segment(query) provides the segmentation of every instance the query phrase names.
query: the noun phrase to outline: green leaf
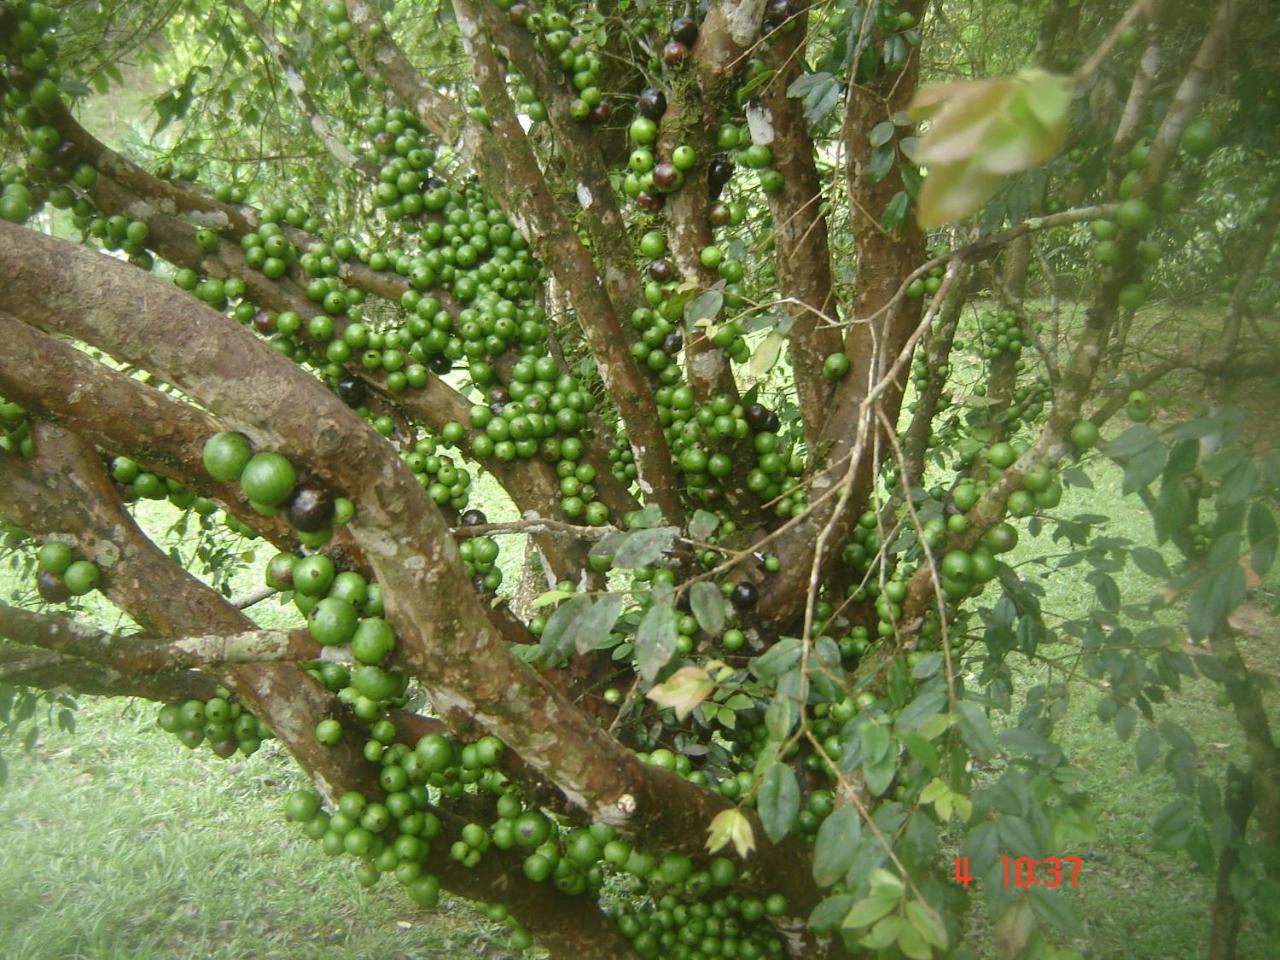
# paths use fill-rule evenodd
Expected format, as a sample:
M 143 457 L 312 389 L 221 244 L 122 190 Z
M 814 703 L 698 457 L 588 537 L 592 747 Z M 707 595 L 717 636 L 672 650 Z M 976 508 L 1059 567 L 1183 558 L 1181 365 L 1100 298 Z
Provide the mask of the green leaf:
M 766 770 L 762 779 L 757 797 L 757 810 L 767 835 L 772 842 L 778 843 L 789 833 L 796 820 L 800 807 L 800 789 L 794 772 L 788 764 L 774 761 Z
M 815 842 L 813 873 L 815 881 L 821 886 L 829 886 L 841 880 L 852 865 L 857 854 L 859 840 L 861 836 L 861 824 L 858 812 L 851 804 L 845 804 L 834 809 L 823 821 L 819 828 Z
M 791 697 L 784 692 L 779 691 L 770 703 L 765 713 L 765 724 L 769 737 L 778 744 L 789 736 L 798 718 L 796 707 Z
M 643 679 L 650 682 L 670 660 L 676 649 L 677 635 L 677 617 L 674 607 L 668 602 L 655 602 L 646 613 L 637 630 L 635 642 L 638 669 Z
M 614 641 L 610 632 L 617 621 L 623 609 L 623 596 L 619 594 L 607 594 L 600 597 L 578 618 L 574 638 L 574 644 L 579 654 L 612 646 Z
M 1126 460 L 1137 454 L 1154 446 L 1163 445 L 1160 436 L 1151 428 L 1144 424 L 1135 424 L 1115 439 L 1101 446 L 1102 452 L 1114 460 L 1121 461 Z
M 762 655 L 753 659 L 749 663 L 750 670 L 759 679 L 766 682 L 774 681 L 783 674 L 789 671 L 799 663 L 802 653 L 802 649 L 799 639 L 784 637 L 779 640 Z
M 869 135 L 869 141 L 872 147 L 878 147 L 889 142 L 892 138 L 896 129 L 894 124 L 890 121 L 882 121 L 874 127 Z
M 853 904 L 843 922 L 843 926 L 854 929 L 869 926 L 895 909 L 900 901 L 898 897 L 868 897 Z
M 862 945 L 872 950 L 882 950 L 894 944 L 905 921 L 899 915 L 894 914 L 881 918 L 872 928 L 871 931 L 858 941 Z
M 1054 890 L 1039 886 L 1033 886 L 1028 889 L 1028 896 L 1033 910 L 1040 919 L 1068 935 L 1079 937 L 1084 936 L 1085 932 L 1081 925 L 1069 900 L 1062 889 Z
M 865 175 L 870 182 L 877 183 L 884 179 L 892 169 L 896 156 L 896 148 L 889 142 L 873 149 L 866 167 Z
M 917 906 L 925 910 L 929 909 L 917 901 L 909 901 L 906 906 L 908 925 L 903 927 L 899 932 L 897 943 L 904 955 L 915 960 L 930 960 L 932 953 L 930 945 L 933 932 L 928 920 L 917 911 L 913 914 L 912 907 Z M 945 945 L 945 928 L 943 933 Z M 920 924 L 924 924 L 923 930 Z
M 613 566 L 619 568 L 633 568 L 646 566 L 660 558 L 670 546 L 678 532 L 676 527 L 659 527 L 650 529 L 638 530 L 626 535 L 614 554 Z
M 1146 547 L 1135 547 L 1130 552 L 1131 558 L 1140 571 L 1149 576 L 1158 579 L 1171 579 L 1172 575 L 1162 555 L 1156 550 Z
M 898 225 L 904 221 L 909 210 L 910 204 L 910 197 L 906 191 L 898 191 L 886 205 L 882 213 L 880 223 L 883 229 L 887 231 L 893 231 Z
M 689 524 L 689 535 L 691 539 L 699 541 L 706 541 L 715 531 L 719 527 L 720 517 L 709 511 L 698 509 L 694 514 Z
M 716 585 L 707 581 L 697 581 L 690 589 L 690 607 L 701 629 L 711 637 L 718 637 L 724 629 L 726 616 L 724 596 Z
M 820 934 L 830 932 L 840 925 L 842 920 L 847 914 L 853 902 L 853 896 L 846 894 L 836 894 L 825 898 L 816 905 L 808 919 L 808 924 L 811 929 Z
M 873 721 L 862 723 L 859 729 L 864 762 L 874 763 L 883 759 L 889 752 L 892 745 L 892 739 L 889 729 Z
M 579 619 L 592 604 L 592 598 L 582 595 L 575 595 L 559 606 L 547 620 L 539 641 L 539 659 L 546 665 L 558 664 L 575 646 Z
M 769 372 L 778 361 L 783 347 L 786 343 L 786 337 L 775 330 L 769 333 L 755 349 L 750 360 L 747 365 L 747 373 L 752 377 L 762 377 Z
M 1139 773 L 1146 773 L 1151 766 L 1160 756 L 1160 737 L 1156 736 L 1156 732 L 1150 727 L 1144 727 L 1138 736 L 1138 742 L 1135 742 L 1133 750 L 1134 755 L 1137 760 Z
M 906 918 L 928 945 L 936 947 L 940 950 L 947 950 L 947 927 L 938 912 L 922 900 L 908 900 L 906 904 Z
M 863 763 L 863 770 L 865 781 L 868 789 L 873 795 L 878 796 L 882 795 L 892 783 L 896 770 L 895 756 L 891 753 L 880 760 L 872 763 Z
M 687 304 L 685 310 L 685 318 L 687 327 L 692 330 L 701 320 L 714 320 L 721 312 L 724 302 L 724 293 L 719 289 L 712 288 L 704 291 L 698 295 Z
M 935 774 L 939 771 L 940 759 L 937 749 L 926 739 L 918 733 L 908 733 L 903 736 L 903 742 L 909 754 L 926 768 L 931 773 Z
M 985 761 L 991 759 L 1000 749 L 989 720 L 982 708 L 972 701 L 960 701 L 956 706 L 960 717 L 959 726 L 961 737 L 977 759 Z
M 1271 512 L 1263 502 L 1255 502 L 1250 509 L 1247 521 L 1247 534 L 1251 548 L 1249 561 L 1251 569 L 1260 577 L 1265 576 L 1274 564 L 1277 552 L 1277 524 Z

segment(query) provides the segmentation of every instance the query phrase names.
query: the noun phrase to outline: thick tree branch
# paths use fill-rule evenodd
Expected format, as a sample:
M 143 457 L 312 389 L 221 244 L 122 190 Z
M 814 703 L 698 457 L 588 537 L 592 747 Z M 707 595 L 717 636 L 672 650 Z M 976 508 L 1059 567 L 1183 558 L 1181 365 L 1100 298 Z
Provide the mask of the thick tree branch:
M 85 695 L 138 697 L 164 702 L 172 702 L 192 698 L 207 700 L 216 694 L 217 682 L 206 674 L 191 670 L 167 674 L 137 674 L 121 673 L 109 667 L 49 651 L 0 642 L 0 682 L 52 691 L 68 691 Z
M 473 62 L 473 70 L 505 163 L 480 170 L 492 192 L 503 200 L 506 213 L 528 237 L 570 297 L 602 379 L 623 420 L 639 473 L 638 483 L 646 498 L 659 505 L 666 520 L 678 523 L 682 515 L 675 472 L 666 439 L 655 416 L 656 406 L 651 385 L 628 350 L 628 339 L 614 305 L 599 282 L 590 251 L 582 243 L 548 186 L 531 146 L 513 110 L 502 71 L 479 24 L 461 2 L 454 7 L 463 38 Z
M 787 299 L 785 309 L 793 321 L 788 334 L 790 360 L 793 369 L 806 441 L 811 449 L 817 444 L 831 393 L 831 384 L 821 373 L 825 357 L 840 350 L 841 339 L 837 330 L 821 319 L 834 316 L 835 303 L 824 199 L 815 163 L 815 148 L 808 134 L 800 100 L 787 95 L 788 87 L 804 70 L 803 52 L 807 35 L 807 13 L 793 16 L 790 29 L 774 33 L 765 57 L 776 74 L 763 91 L 762 104 L 771 116 L 775 139 L 771 144 L 774 166 L 783 176 L 781 189 L 769 196 L 775 248 L 774 264 L 780 296 Z

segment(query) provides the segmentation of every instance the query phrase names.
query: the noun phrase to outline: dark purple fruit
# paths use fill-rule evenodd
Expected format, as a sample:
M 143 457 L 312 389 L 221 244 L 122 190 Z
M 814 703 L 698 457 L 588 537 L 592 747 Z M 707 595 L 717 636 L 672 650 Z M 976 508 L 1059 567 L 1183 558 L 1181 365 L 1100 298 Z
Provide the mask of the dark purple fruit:
M 736 584 L 731 591 L 729 599 L 738 610 L 745 610 L 754 607 L 758 600 L 758 591 L 755 585 L 749 581 L 743 581 Z
M 671 35 L 674 40 L 679 42 L 687 48 L 693 46 L 698 36 L 698 23 L 690 17 L 677 17 L 671 23 Z
M 273 332 L 275 328 L 274 318 L 270 312 L 266 310 L 261 309 L 255 312 L 252 322 L 256 330 L 263 335 L 267 335 Z M 347 377 L 342 379 L 355 379 Z
M 487 395 L 491 404 L 494 403 L 504 404 L 509 401 L 510 395 L 504 387 L 498 385 L 490 388 Z
M 764 429 L 769 432 L 777 432 L 780 428 L 780 419 L 776 412 L 770 411 L 767 418 Z
M 636 204 L 646 211 L 654 212 L 660 210 L 663 206 L 665 202 L 665 196 L 661 194 L 653 194 L 643 190 L 636 198 Z
M 439 354 L 430 358 L 428 365 L 433 372 L 439 375 L 445 374 L 451 371 L 453 365 L 451 359 L 443 354 Z
M 347 375 L 343 375 L 337 380 L 336 391 L 341 399 L 350 406 L 358 406 L 364 403 L 368 395 L 368 389 L 366 383 L 361 379 Z M 255 324 L 258 319 L 255 315 Z
M 659 89 L 650 87 L 643 90 L 639 95 L 637 101 L 637 112 L 642 116 L 655 121 L 660 120 L 666 110 L 667 104 L 665 94 Z
M 670 261 L 665 259 L 659 259 L 651 262 L 648 269 L 651 278 L 659 282 L 665 282 L 673 276 L 674 269 Z
M 730 180 L 734 171 L 734 166 L 728 158 L 722 155 L 718 155 L 712 158 L 708 167 L 708 183 L 709 195 L 712 200 L 717 199 L 724 188 Z
M 607 101 L 602 101 L 593 107 L 588 115 L 588 120 L 595 124 L 604 124 L 610 118 L 612 111 L 612 105 Z
M 665 336 L 661 344 L 661 348 L 666 354 L 674 356 L 680 352 L 683 346 L 683 338 L 681 334 L 676 331 Z
M 36 580 L 38 593 L 43 600 L 49 603 L 63 603 L 70 599 L 71 594 L 65 585 L 61 577 L 44 570 L 38 570 Z
M 708 219 L 711 224 L 715 226 L 722 226 L 728 224 L 731 219 L 731 212 L 728 206 L 722 202 L 716 202 L 708 209 Z
M 302 532 L 316 532 L 324 529 L 332 523 L 335 512 L 335 502 L 333 496 L 327 491 L 316 486 L 303 485 L 296 488 L 287 505 L 287 518 L 293 528 Z
M 668 190 L 674 187 L 679 178 L 679 172 L 673 164 L 666 160 L 657 164 L 653 169 L 652 174 L 653 184 L 661 190 Z
M 770 411 L 760 403 L 751 403 L 744 408 L 743 415 L 751 429 L 758 432 L 764 430 Z
M 666 43 L 662 49 L 662 58 L 664 62 L 669 65 L 675 65 L 681 63 L 687 56 L 689 52 L 688 47 L 684 44 L 676 40 Z
M 469 526 L 482 525 L 487 523 L 487 518 L 484 512 L 478 509 L 470 509 L 461 514 L 460 523 L 463 526 Z

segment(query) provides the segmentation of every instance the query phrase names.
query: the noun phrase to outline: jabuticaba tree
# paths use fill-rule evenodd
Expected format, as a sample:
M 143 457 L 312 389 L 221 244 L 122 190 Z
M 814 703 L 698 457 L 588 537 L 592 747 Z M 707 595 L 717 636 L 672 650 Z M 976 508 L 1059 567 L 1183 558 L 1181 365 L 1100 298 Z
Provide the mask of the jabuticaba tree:
M 1277 369 L 1249 298 L 1275 275 L 1277 34 L 1263 4 L 1052 3 L 1034 24 L 968 3 L 713 0 L 699 4 L 432 2 L 47 3 L 1 1 L 0 516 L 28 587 L 0 609 L 0 722 L 23 723 L 21 705 L 75 691 L 155 699 L 159 729 L 224 757 L 278 738 L 316 786 L 282 798 L 283 816 L 359 877 L 430 909 L 444 890 L 482 902 L 518 949 L 536 943 L 556 957 L 972 957 L 972 915 L 983 901 L 1006 957 L 1068 958 L 1081 931 L 1067 892 L 1000 884 L 998 855 L 1063 856 L 1089 831 L 1088 795 L 1058 740 L 1051 689 L 994 732 L 1020 681 L 1009 665 L 1053 640 L 1073 642 L 1084 674 L 1111 683 L 1105 714 L 1147 768 L 1162 754 L 1179 789 L 1202 800 L 1163 818 L 1191 857 L 1220 876 L 1209 935 L 1213 957 L 1231 957 L 1243 922 L 1274 923 L 1280 838 L 1280 760 L 1256 682 L 1226 617 L 1275 557 L 1275 463 L 1256 464 L 1229 403 L 1241 380 Z M 1139 350 L 1128 336 L 1135 311 L 1187 280 L 1186 237 L 1228 223 L 1225 308 L 1213 350 Z M 1158 715 L 1163 692 L 1198 671 L 1220 685 L 1243 727 L 1250 765 L 1220 786 L 1194 772 L 1194 742 Z M 1096 518 L 1059 515 L 1065 487 L 1087 487 L 1105 427 L 1122 412 L 1132 426 L 1101 448 L 1152 511 L 1159 551 L 1126 542 L 1090 549 Z M 80 105 L 113 85 L 140 44 L 172 79 L 146 147 L 104 144 Z M 1096 607 L 1074 620 L 1042 615 L 1035 576 L 1004 562 L 1021 537 L 1043 532 L 1098 591 Z M 298 611 L 296 628 L 266 630 L 216 588 L 246 542 L 270 544 L 264 587 Z M 1188 368 L 1214 386 L 1211 416 L 1155 430 L 1146 386 Z M 132 515 L 166 501 L 200 547 L 204 580 L 155 545 Z M 515 603 L 497 560 L 528 536 L 534 603 Z M 520 517 L 491 523 L 472 495 L 477 476 L 492 476 Z M 132 623 L 113 634 L 85 624 L 81 597 L 97 591 Z M 1113 573 L 1129 562 L 1159 581 L 1149 600 L 1120 595 Z M 964 851 L 983 894 L 957 883 L 945 848 Z M 1183 614 L 1202 656 L 1183 654 L 1168 619 Z M 1062 309 L 1059 271 L 1077 274 L 1074 310 Z

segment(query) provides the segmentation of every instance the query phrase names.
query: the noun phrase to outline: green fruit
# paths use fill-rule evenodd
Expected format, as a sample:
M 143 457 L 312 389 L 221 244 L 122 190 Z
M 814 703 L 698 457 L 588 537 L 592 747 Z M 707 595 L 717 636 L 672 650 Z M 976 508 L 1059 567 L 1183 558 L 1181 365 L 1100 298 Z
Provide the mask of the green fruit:
M 1092 421 L 1084 420 L 1076 423 L 1071 429 L 1070 438 L 1073 445 L 1076 449 L 1082 452 L 1091 448 L 1098 443 L 1100 436 L 1099 428 Z
M 1018 454 L 1008 442 L 1000 442 L 989 448 L 987 452 L 987 460 L 992 466 L 1002 470 L 1013 464 L 1017 458 Z
M 318 554 L 299 559 L 293 566 L 292 586 L 297 592 L 310 597 L 319 597 L 325 595 L 334 579 L 335 575 L 332 559 L 322 554 Z
M 1123 227 L 1140 231 L 1145 229 L 1150 225 L 1152 218 L 1152 212 L 1150 207 L 1145 201 L 1138 199 L 1130 199 L 1122 202 L 1116 211 L 1116 220 Z
M 205 470 L 213 479 L 223 482 L 237 482 L 253 455 L 249 438 L 240 432 L 220 432 L 210 437 L 203 446 L 202 459 Z
M 1213 123 L 1207 118 L 1202 117 L 1194 121 L 1185 128 L 1180 141 L 1183 150 L 1195 157 L 1201 158 L 1208 155 L 1217 147 L 1217 136 Z
M 367 617 L 359 622 L 351 639 L 351 651 L 356 660 L 365 664 L 377 664 L 394 648 L 396 640 L 394 630 L 387 621 L 379 617 Z
M 285 803 L 285 814 L 288 819 L 295 822 L 308 822 L 315 818 L 320 811 L 320 798 L 313 790 L 298 790 L 289 794 Z
M 68 565 L 63 575 L 63 581 L 68 591 L 74 596 L 82 596 L 92 591 L 98 585 L 100 578 L 100 571 L 94 563 L 86 560 L 77 560 Z
M 50 541 L 41 546 L 37 555 L 38 564 L 41 569 L 51 574 L 58 575 L 64 574 L 73 562 L 74 558 L 73 552 L 70 546 L 58 541 Z
M 292 465 L 286 458 L 276 452 L 264 452 L 253 455 L 244 467 L 240 477 L 241 488 L 250 500 L 269 506 L 279 506 L 287 500 L 296 482 L 296 474 Z
M 346 600 L 331 596 L 320 600 L 312 609 L 308 618 L 310 635 L 320 644 L 326 646 L 335 646 L 350 642 L 357 629 L 358 616 L 354 606 Z
M 839 379 L 846 375 L 850 368 L 849 358 L 843 353 L 834 353 L 827 356 L 823 362 L 822 371 L 823 377 L 829 380 Z

